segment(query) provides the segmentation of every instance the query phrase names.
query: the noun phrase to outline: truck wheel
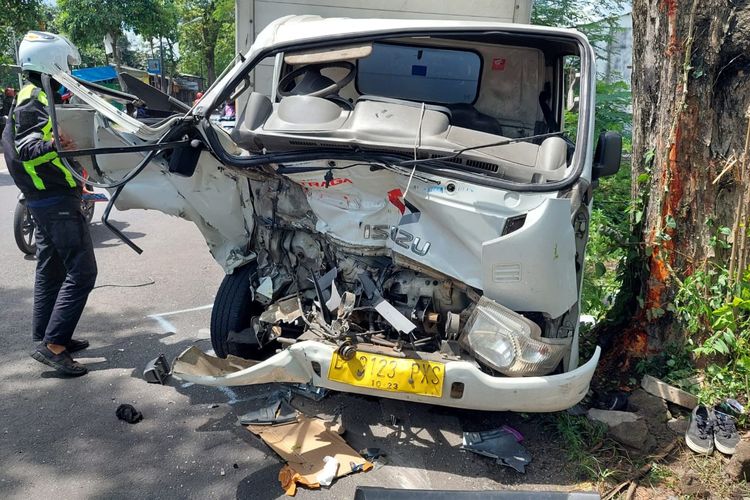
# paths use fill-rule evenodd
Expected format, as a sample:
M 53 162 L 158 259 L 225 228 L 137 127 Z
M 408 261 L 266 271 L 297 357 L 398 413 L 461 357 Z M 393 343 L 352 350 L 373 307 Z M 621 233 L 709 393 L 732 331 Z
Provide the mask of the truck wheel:
M 18 201 L 14 211 L 14 222 L 13 227 L 15 240 L 18 247 L 24 254 L 31 255 L 35 255 L 36 251 L 35 238 L 34 234 L 35 228 L 28 209 L 24 201 Z
M 264 309 L 262 305 L 252 300 L 251 287 L 251 282 L 255 281 L 257 272 L 257 265 L 253 262 L 234 270 L 232 274 L 225 276 L 217 293 L 212 311 L 210 327 L 212 347 L 217 356 L 224 359 L 229 354 L 249 359 L 259 359 L 264 351 L 256 344 L 235 343 L 227 341 L 231 331 L 238 332 L 250 327 L 251 318 L 260 314 Z

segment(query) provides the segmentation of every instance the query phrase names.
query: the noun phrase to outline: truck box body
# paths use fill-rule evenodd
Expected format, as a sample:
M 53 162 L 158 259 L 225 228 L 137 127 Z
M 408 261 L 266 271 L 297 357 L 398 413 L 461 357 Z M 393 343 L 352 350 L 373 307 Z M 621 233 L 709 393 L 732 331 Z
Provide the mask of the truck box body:
M 245 54 L 255 40 L 256 35 L 275 19 L 290 15 L 318 15 L 324 17 L 375 18 L 402 19 L 434 19 L 476 21 L 490 21 L 528 24 L 530 20 L 532 0 L 381 0 L 377 2 L 361 0 L 235 0 L 236 26 L 236 53 Z M 252 86 L 257 91 L 270 94 L 273 75 L 273 61 L 264 61 L 254 72 Z

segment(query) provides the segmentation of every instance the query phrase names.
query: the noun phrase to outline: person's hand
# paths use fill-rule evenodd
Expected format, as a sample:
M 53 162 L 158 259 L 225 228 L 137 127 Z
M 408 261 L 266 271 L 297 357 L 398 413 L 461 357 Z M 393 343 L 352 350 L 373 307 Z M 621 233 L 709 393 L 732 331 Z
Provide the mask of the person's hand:
M 53 136 L 53 142 L 59 145 L 62 150 L 66 150 L 75 149 L 75 145 L 74 141 L 62 133 L 58 133 L 60 134 L 56 141 Z

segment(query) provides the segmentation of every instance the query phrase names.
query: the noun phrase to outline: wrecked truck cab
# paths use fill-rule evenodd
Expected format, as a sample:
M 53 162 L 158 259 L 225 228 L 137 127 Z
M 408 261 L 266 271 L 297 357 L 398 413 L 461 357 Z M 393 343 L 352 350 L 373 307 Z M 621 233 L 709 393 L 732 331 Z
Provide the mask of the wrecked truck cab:
M 127 155 L 149 161 L 151 166 L 123 187 L 115 201 L 117 208 L 152 208 L 195 221 L 227 275 L 218 290 L 211 317 L 211 340 L 217 359 L 191 349 L 179 356 L 173 373 L 184 380 L 209 385 L 238 385 L 274 382 L 309 383 L 335 390 L 480 410 L 553 411 L 571 407 L 585 395 L 600 353 L 578 367 L 578 325 L 581 282 L 594 176 L 612 173 L 613 167 L 593 169 L 594 62 L 592 48 L 579 32 L 531 26 L 449 21 L 362 20 L 293 16 L 275 21 L 258 36 L 250 51 L 227 71 L 192 109 L 163 130 L 121 119 L 90 96 L 83 100 L 93 109 L 96 147 L 112 142 L 154 145 L 155 151 L 98 158 L 99 179 L 116 179 L 127 173 Z M 231 128 L 214 119 L 226 102 L 236 102 L 236 120 Z M 578 122 L 565 124 L 568 96 L 578 93 Z M 270 89 L 251 88 L 263 73 L 272 72 Z M 615 158 L 611 139 L 605 157 Z M 179 149 L 194 148 L 190 154 L 174 154 Z

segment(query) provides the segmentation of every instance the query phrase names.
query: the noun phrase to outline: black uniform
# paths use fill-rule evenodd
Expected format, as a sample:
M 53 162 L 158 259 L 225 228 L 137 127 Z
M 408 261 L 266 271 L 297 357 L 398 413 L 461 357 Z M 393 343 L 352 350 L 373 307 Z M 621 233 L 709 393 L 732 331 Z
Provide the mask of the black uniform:
M 2 135 L 3 150 L 9 171 L 16 184 L 26 197 L 26 202 L 36 226 L 37 263 L 32 324 L 33 340 L 60 345 L 67 345 L 71 339 L 97 275 L 97 269 L 92 243 L 87 224 L 81 210 L 82 186 L 59 159 L 52 140 L 52 124 L 46 108 L 48 96 L 40 89 L 30 83 L 17 94 L 15 106 Z

